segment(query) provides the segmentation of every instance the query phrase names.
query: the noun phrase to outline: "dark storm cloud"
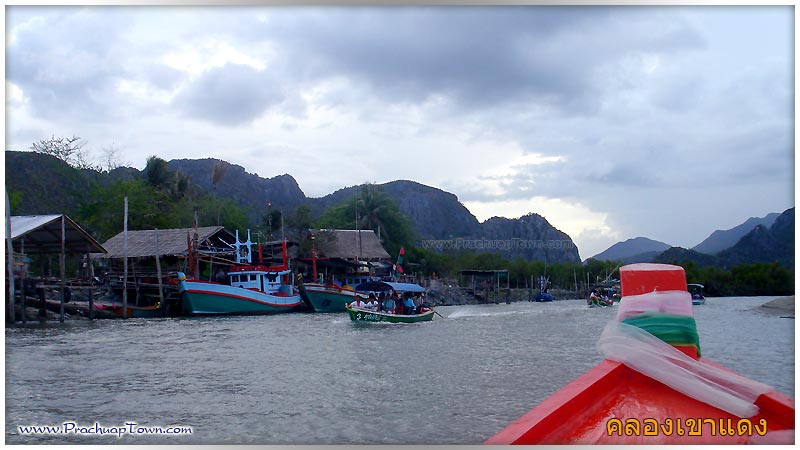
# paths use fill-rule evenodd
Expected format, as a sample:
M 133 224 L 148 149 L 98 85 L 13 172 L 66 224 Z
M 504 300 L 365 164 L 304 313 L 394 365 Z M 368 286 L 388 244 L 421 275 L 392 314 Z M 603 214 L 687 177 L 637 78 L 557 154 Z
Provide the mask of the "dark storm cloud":
M 702 40 L 696 32 L 678 20 L 658 21 L 658 10 L 643 11 L 638 9 L 547 7 L 425 8 L 403 8 L 338 9 L 303 13 L 279 11 L 274 14 L 274 19 L 250 31 L 254 36 L 268 34 L 286 55 L 290 72 L 309 80 L 339 75 L 352 79 L 356 84 L 368 86 L 376 96 L 398 103 L 419 103 L 436 94 L 453 98 L 463 109 L 506 103 L 542 102 L 568 109 L 594 108 L 599 87 L 591 78 L 603 63 L 634 51 L 669 52 L 702 46 Z M 294 54 L 303 54 L 303 58 L 291 59 Z
M 270 107 L 281 103 L 285 97 L 278 82 L 263 71 L 258 71 L 248 66 L 235 64 L 228 64 L 222 67 L 211 69 L 204 73 L 175 99 L 174 103 L 185 116 L 209 121 L 229 126 L 241 125 L 251 121 L 261 115 Z

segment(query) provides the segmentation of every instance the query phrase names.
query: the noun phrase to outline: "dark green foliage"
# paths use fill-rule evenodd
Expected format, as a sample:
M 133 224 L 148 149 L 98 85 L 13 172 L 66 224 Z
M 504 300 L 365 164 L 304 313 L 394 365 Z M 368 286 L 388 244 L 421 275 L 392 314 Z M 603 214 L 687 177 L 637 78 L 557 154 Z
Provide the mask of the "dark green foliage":
M 9 201 L 9 206 L 12 214 L 14 213 L 21 203 L 23 197 L 22 193 L 18 192 L 14 192 L 8 191 Z
M 400 211 L 392 199 L 384 195 L 381 190 L 372 184 L 364 184 L 357 193 L 343 202 L 327 209 L 316 221 L 316 228 L 353 229 L 370 229 L 379 234 L 384 247 L 390 255 L 397 255 L 401 246 L 409 247 L 414 240 L 414 235 L 410 222 Z M 358 205 L 358 227 L 356 223 L 356 205 Z
M 147 158 L 146 166 L 144 170 L 145 177 L 148 183 L 155 188 L 164 188 L 173 176 L 173 173 L 168 168 L 167 162 L 161 158 L 156 156 L 151 156 Z

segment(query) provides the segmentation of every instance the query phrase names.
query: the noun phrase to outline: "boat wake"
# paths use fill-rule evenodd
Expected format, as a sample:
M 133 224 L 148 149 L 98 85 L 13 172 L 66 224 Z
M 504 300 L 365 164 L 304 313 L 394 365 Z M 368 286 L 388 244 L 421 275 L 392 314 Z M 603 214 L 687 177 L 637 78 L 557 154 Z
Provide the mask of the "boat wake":
M 530 314 L 539 314 L 543 311 L 531 310 L 523 311 L 525 310 L 499 311 L 483 311 L 472 309 L 466 309 L 464 310 L 460 310 L 446 316 L 449 319 L 453 318 L 476 317 L 503 316 L 515 315 Z

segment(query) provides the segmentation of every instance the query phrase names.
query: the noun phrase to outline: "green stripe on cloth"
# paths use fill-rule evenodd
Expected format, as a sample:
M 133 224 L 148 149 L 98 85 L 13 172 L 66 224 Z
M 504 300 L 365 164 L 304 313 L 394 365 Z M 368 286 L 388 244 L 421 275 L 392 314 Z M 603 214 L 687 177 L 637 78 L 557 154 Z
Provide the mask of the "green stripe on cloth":
M 675 346 L 694 346 L 697 350 L 698 356 L 701 356 L 701 350 L 695 321 L 693 317 L 676 315 L 654 312 L 648 312 L 624 319 L 622 323 L 638 327 L 644 330 L 665 342 Z

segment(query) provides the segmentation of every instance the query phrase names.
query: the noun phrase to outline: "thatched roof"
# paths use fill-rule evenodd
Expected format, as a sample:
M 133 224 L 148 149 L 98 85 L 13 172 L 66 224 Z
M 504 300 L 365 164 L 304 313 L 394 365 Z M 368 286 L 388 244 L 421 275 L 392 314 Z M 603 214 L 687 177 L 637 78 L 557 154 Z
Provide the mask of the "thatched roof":
M 162 256 L 185 256 L 187 252 L 187 232 L 191 237 L 194 232 L 194 228 L 181 228 L 177 229 L 158 229 L 158 254 Z M 155 242 L 156 230 L 128 230 L 128 244 L 127 257 L 151 257 L 156 255 Z M 235 244 L 235 236 L 220 226 L 202 227 L 197 228 L 199 246 L 201 250 L 206 249 L 220 249 L 230 250 L 229 244 Z M 111 238 L 102 245 L 109 252 L 105 255 L 97 255 L 102 258 L 124 258 L 124 232 Z
M 315 237 L 315 246 L 320 256 L 330 258 L 357 259 L 365 260 L 384 259 L 390 258 L 390 256 L 383 247 L 377 237 L 373 230 L 342 230 L 320 229 L 313 229 L 309 230 Z

